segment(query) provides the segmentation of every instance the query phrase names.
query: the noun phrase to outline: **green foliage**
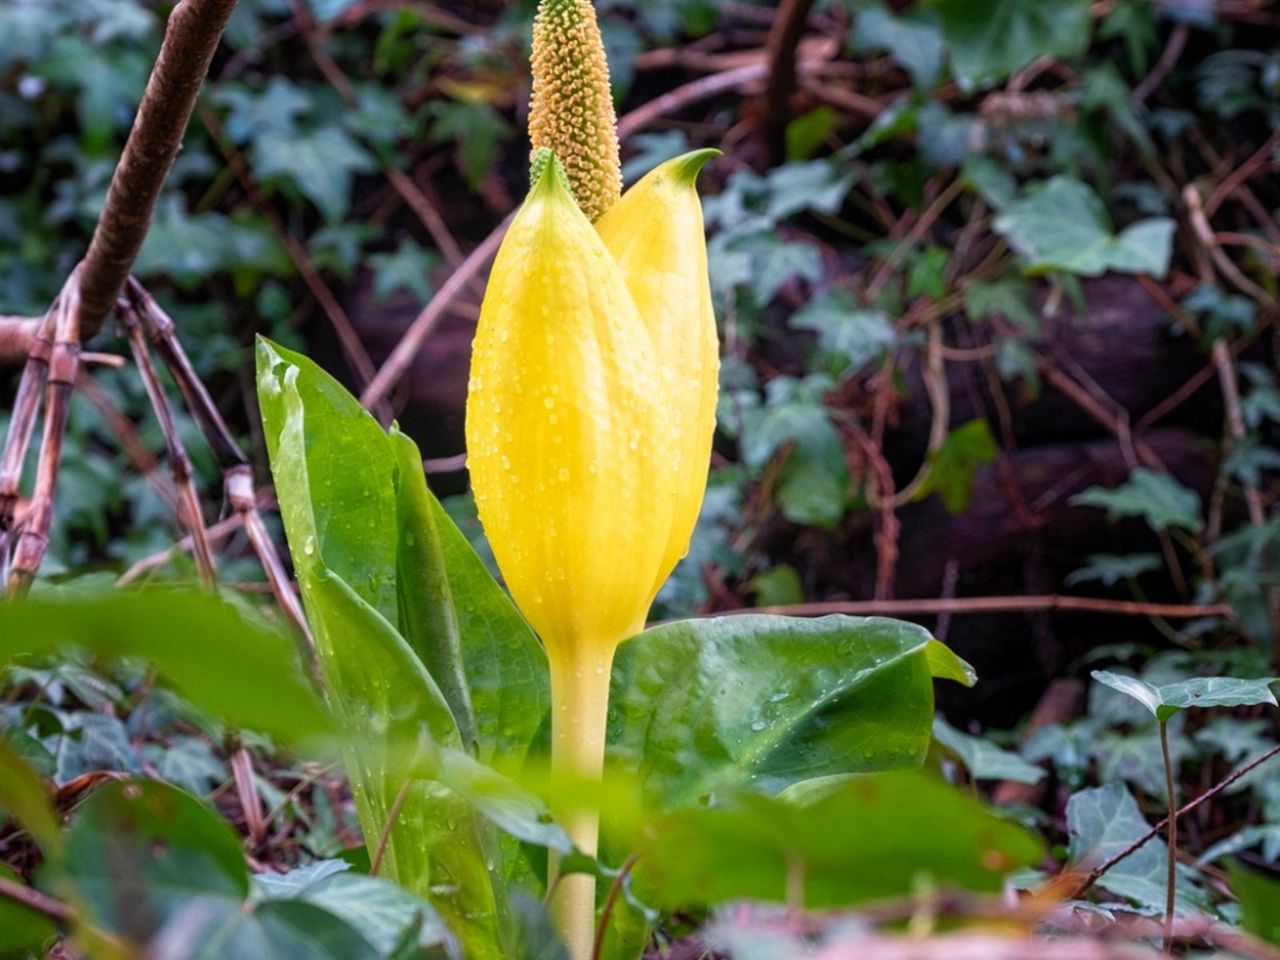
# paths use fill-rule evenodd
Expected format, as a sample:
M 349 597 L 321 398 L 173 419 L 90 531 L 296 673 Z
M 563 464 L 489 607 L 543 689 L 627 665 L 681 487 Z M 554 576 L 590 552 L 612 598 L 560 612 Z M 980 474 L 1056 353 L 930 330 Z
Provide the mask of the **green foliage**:
M 1109 518 L 1142 517 L 1153 530 L 1182 529 L 1194 532 L 1200 528 L 1200 501 L 1195 492 L 1187 489 L 1171 476 L 1145 468 L 1136 468 L 1125 485 L 1109 490 L 1092 488 L 1074 497 L 1071 502 L 1078 505 L 1106 508 Z
M 1242 706 L 1264 703 L 1276 706 L 1277 701 L 1269 686 L 1276 682 L 1275 678 L 1245 679 L 1222 677 L 1203 678 L 1156 686 L 1136 678 L 1124 676 L 1107 671 L 1094 671 L 1092 675 L 1095 680 L 1132 698 L 1143 705 L 1162 723 L 1180 711 L 1192 707 L 1200 708 Z
M 1004 208 L 993 227 L 1022 255 L 1028 272 L 1035 273 L 1057 270 L 1083 276 L 1098 276 L 1108 271 L 1148 274 L 1162 278 L 1168 270 L 1174 222 L 1167 218 L 1152 218 L 1136 222 L 1116 234 L 1099 197 L 1084 183 L 1068 177 L 1055 177 L 1045 183 L 1030 185 L 1022 198 Z
M 263 341 L 259 346 L 260 398 L 276 484 L 328 690 L 348 741 L 347 760 L 371 853 L 385 844 L 386 871 L 399 882 L 435 904 L 470 956 L 500 955 L 519 935 L 505 880 L 514 875 L 537 891 L 538 881 L 512 840 L 566 851 L 563 833 L 545 823 L 539 806 L 485 764 L 518 774 L 531 748 L 539 750 L 546 709 L 546 666 L 536 641 L 423 482 L 417 448 L 397 431 L 386 435 L 346 392 L 310 361 Z M 919 628 L 894 621 L 834 617 L 812 622 L 755 617 L 681 622 L 648 630 L 621 647 L 614 666 L 609 761 L 638 774 L 647 805 L 659 811 L 751 787 L 774 794 L 811 777 L 919 765 L 929 742 L 933 676 L 973 683 L 970 668 Z
M 669 906 L 749 898 L 818 908 L 907 895 L 923 882 L 980 891 L 998 891 L 1006 874 L 1037 861 L 1041 845 L 1021 828 L 997 818 L 972 799 L 926 774 L 914 772 L 807 781 L 777 800 L 747 793 L 713 809 L 678 811 L 660 822 L 637 867 L 641 884 Z
M 1038 56 L 1047 55 L 1070 58 L 1081 54 L 1089 42 L 1091 19 L 1088 0 L 1073 0 L 1052 4 L 1038 3 L 1034 0 L 996 0 L 983 4 L 968 3 L 963 0 L 929 0 L 929 4 L 938 12 L 958 79 L 968 86 L 999 80 L 1029 63 Z

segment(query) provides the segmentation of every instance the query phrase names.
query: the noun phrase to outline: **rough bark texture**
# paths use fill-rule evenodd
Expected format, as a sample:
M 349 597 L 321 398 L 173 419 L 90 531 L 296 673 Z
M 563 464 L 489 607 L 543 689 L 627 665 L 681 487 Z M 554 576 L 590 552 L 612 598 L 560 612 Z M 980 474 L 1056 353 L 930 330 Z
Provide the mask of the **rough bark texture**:
M 236 0 L 182 0 L 170 16 L 164 40 L 146 88 L 133 127 L 110 185 L 107 199 L 82 266 L 81 315 L 82 336 L 87 339 L 97 332 L 111 309 L 145 239 L 160 192 L 182 142 L 204 78 Z

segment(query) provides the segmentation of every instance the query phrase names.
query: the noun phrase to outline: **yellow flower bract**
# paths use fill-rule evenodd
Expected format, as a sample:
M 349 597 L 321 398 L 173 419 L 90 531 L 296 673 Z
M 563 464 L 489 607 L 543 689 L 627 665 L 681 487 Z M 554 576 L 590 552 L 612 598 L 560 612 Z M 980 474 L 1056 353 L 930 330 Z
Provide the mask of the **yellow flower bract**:
M 693 181 L 710 151 L 666 163 L 629 192 L 596 228 L 575 204 L 562 165 L 551 157 L 514 220 L 494 265 L 475 338 L 466 425 L 470 468 L 479 514 L 510 592 L 555 659 L 596 659 L 642 628 L 653 597 L 687 547 L 704 491 L 714 418 L 718 362 L 701 213 Z

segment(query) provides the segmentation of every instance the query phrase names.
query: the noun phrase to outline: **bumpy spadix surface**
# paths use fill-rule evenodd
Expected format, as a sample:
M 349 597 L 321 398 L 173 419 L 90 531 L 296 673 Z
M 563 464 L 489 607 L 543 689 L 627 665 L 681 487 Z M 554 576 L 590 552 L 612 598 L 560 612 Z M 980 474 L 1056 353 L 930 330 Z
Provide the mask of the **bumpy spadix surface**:
M 511 593 L 555 660 L 608 650 L 642 626 L 667 552 L 674 507 L 681 497 L 679 472 L 673 468 L 665 382 L 649 333 L 617 264 L 572 197 L 563 168 L 554 158 L 547 163 L 511 227 L 495 261 L 474 341 L 466 424 L 469 464 L 479 515 Z
M 542 0 L 534 23 L 532 55 L 533 82 L 530 111 L 529 131 L 535 153 L 544 147 L 555 152 L 565 167 L 578 205 L 593 223 L 619 199 L 622 183 L 616 122 L 605 50 L 591 0 Z

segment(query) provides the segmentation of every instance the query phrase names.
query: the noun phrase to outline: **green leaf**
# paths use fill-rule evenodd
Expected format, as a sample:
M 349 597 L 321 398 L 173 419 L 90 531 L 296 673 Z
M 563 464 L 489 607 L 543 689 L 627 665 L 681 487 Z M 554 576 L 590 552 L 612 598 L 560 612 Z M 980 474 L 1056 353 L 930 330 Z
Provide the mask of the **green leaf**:
M 1246 868 L 1238 862 L 1233 862 L 1227 866 L 1231 888 L 1241 903 L 1241 924 L 1245 930 L 1273 945 L 1280 946 L 1280 881 Z
M 450 606 L 460 639 L 464 678 L 479 742 L 479 759 L 511 775 L 518 771 L 550 707 L 549 673 L 541 643 L 444 509 L 426 487 L 419 451 L 409 438 L 393 429 L 390 440 L 399 468 L 396 486 L 401 506 L 400 576 L 404 587 L 422 608 L 421 597 L 432 597 Z M 456 666 L 448 666 L 443 656 L 438 676 L 431 664 L 441 653 L 427 653 L 427 640 L 419 640 L 413 617 L 425 615 L 421 608 L 416 615 L 405 611 L 405 632 L 452 702 L 451 684 L 457 683 Z M 448 632 L 437 635 L 436 645 L 453 643 Z M 453 681 L 440 680 L 452 670 Z M 447 618 L 441 628 L 448 630 Z
M 346 132 L 337 126 L 325 126 L 308 132 L 287 134 L 276 131 L 265 131 L 253 141 L 252 152 L 254 172 L 263 183 L 288 183 L 316 205 L 328 223 L 339 222 L 348 210 L 353 179 L 357 174 L 370 172 L 377 167 L 373 157 Z
M 804 782 L 790 797 L 775 799 L 751 794 L 734 797 L 722 807 L 678 811 L 655 823 L 636 868 L 642 892 L 668 907 L 685 907 L 740 899 L 785 900 L 788 891 L 799 894 L 800 905 L 811 908 L 833 907 L 913 893 L 922 883 L 987 892 L 998 891 L 1007 873 L 1036 862 L 1042 854 L 1041 843 L 1020 827 L 994 816 L 973 798 L 932 776 L 915 771 Z
M 394 253 L 376 254 L 368 259 L 374 271 L 373 296 L 375 303 L 383 304 L 393 295 L 404 290 L 423 303 L 430 300 L 434 292 L 429 276 L 430 271 L 440 263 L 439 256 L 413 241 L 403 241 Z
M 246 619 L 231 605 L 196 591 L 156 589 L 140 591 L 113 591 L 100 596 L 35 599 L 0 605 L 0 664 L 24 656 L 51 654 L 75 646 L 107 659 L 138 658 L 153 663 L 162 677 L 187 699 L 231 725 L 268 733 L 296 745 L 330 732 L 329 721 L 298 666 L 295 645 L 271 628 Z
M 479 819 L 468 800 L 438 783 L 441 748 L 461 748 L 462 740 L 448 701 L 419 654 L 438 670 L 446 687 L 458 692 L 456 635 L 457 603 L 495 630 L 505 626 L 495 584 L 477 578 L 479 563 L 425 489 L 418 452 L 403 438 L 393 442 L 341 386 L 307 359 L 260 340 L 258 349 L 260 402 L 276 486 L 305 604 L 315 633 L 327 686 L 347 728 L 362 742 L 346 754 L 366 841 L 373 856 L 399 796 L 401 813 L 390 826 L 385 855 L 387 874 L 437 907 L 465 945 L 468 957 L 501 957 L 509 918 L 505 902 L 504 866 L 491 825 Z M 505 710 L 507 701 L 486 702 L 482 722 L 510 724 L 513 741 L 542 716 L 517 724 Z M 477 630 L 477 646 L 483 656 L 500 657 L 491 636 Z M 461 580 L 440 581 L 455 557 L 470 557 L 459 565 Z M 437 601 L 428 608 L 414 592 L 421 588 Z M 417 653 L 395 626 L 403 618 Z M 452 613 L 436 604 L 456 604 Z M 359 579 L 350 583 L 340 570 Z
M 934 720 L 933 735 L 935 741 L 959 759 L 974 780 L 1006 780 L 1033 785 L 1046 775 L 1043 769 L 1027 762 L 1016 754 L 1002 749 L 984 738 L 967 735 L 950 726 L 939 716 Z
M 1099 582 L 1108 587 L 1114 586 L 1122 581 L 1135 578 L 1147 573 L 1162 569 L 1164 564 L 1159 555 L 1147 553 L 1138 553 L 1123 555 L 1097 554 L 1089 556 L 1086 565 L 1068 575 L 1065 582 L 1069 585 L 1091 582 Z
M 384 956 L 353 927 L 326 910 L 303 901 L 271 901 L 247 905 L 224 898 L 206 899 L 191 902 L 187 911 L 176 917 L 156 939 L 155 954 L 171 960 L 221 960 L 232 957 L 270 958 L 274 960 L 380 960 Z
M 1152 529 L 1158 531 L 1176 527 L 1195 532 L 1201 528 L 1199 495 L 1181 485 L 1172 476 L 1145 468 L 1136 468 L 1125 485 L 1109 490 L 1093 487 L 1071 498 L 1070 504 L 1101 507 L 1107 509 L 1109 518 L 1142 517 Z
M 944 63 L 945 47 L 936 12 L 928 9 L 912 9 L 897 17 L 881 5 L 875 4 L 859 11 L 850 33 L 854 52 L 869 52 L 886 49 L 908 73 L 917 89 L 931 90 L 940 78 Z
M 46 955 L 40 948 L 43 942 L 53 937 L 57 933 L 54 924 L 44 915 L 7 899 L 0 898 L 0 956 L 19 958 L 32 954 L 39 956 Z M 21 881 L 15 872 L 5 864 L 0 863 L 0 878 L 20 885 Z
M 10 742 L 4 731 L 0 729 L 0 767 L 5 773 L 0 779 L 0 811 L 6 812 L 25 828 L 47 853 L 54 854 L 61 848 L 61 836 L 58 820 L 43 781 Z
M 418 950 L 438 948 L 451 957 L 459 956 L 459 948 L 439 915 L 428 902 L 387 880 L 348 872 L 348 865 L 342 862 L 323 861 L 321 870 L 309 869 L 296 870 L 284 875 L 262 874 L 254 879 L 268 899 L 302 901 L 322 908 L 356 929 L 383 957 L 391 957 L 397 945 L 407 934 Z
M 249 892 L 249 877 L 238 837 L 214 812 L 186 793 L 156 781 L 111 782 L 94 792 L 80 808 L 67 835 L 64 854 L 52 864 L 51 882 L 56 890 L 81 905 L 90 920 L 106 930 L 143 943 L 196 897 L 222 898 L 238 906 Z
M 1075 869 L 1085 871 L 1102 864 L 1146 834 L 1149 828 L 1134 799 L 1122 783 L 1110 783 L 1102 787 L 1081 791 L 1071 796 L 1066 811 L 1070 859 Z M 1162 913 L 1166 902 L 1168 847 L 1157 836 L 1103 874 L 1097 884 L 1114 894 L 1135 901 L 1147 912 Z M 1189 871 L 1182 871 L 1178 884 L 1178 913 L 1194 911 L 1203 898 Z
M 821 350 L 839 361 L 838 375 L 845 376 L 881 358 L 896 343 L 897 333 L 886 315 L 881 311 L 861 309 L 853 293 L 842 288 L 834 288 L 816 296 L 790 318 L 790 325 L 793 329 L 815 331 Z
M 974 419 L 952 430 L 943 443 L 930 457 L 930 469 L 916 498 L 921 499 L 937 491 L 949 513 L 958 514 L 967 509 L 971 500 L 973 484 L 979 469 L 994 460 L 998 453 L 998 446 L 985 419 Z
M 1151 218 L 1139 221 L 1116 234 L 1101 199 L 1084 183 L 1071 177 L 1057 176 L 1048 181 L 1030 185 L 1022 198 L 1006 207 L 992 225 L 1023 258 L 1030 274 L 1058 270 L 1079 276 L 1097 277 L 1108 271 L 1149 274 L 1161 279 L 1167 272 L 1175 223 L 1169 218 Z
M 930 646 L 934 642 L 922 627 L 889 619 L 834 616 L 808 620 L 753 615 L 677 622 L 653 628 L 619 647 L 614 669 L 611 698 L 610 757 L 621 769 L 638 771 L 647 792 L 665 805 L 689 804 L 701 797 L 749 785 L 774 793 L 802 779 L 833 774 L 880 771 L 919 765 L 927 752 L 933 715 L 932 669 L 940 663 L 947 677 L 955 676 L 957 659 L 940 657 Z
M 929 4 L 940 14 L 943 34 L 950 48 L 954 70 L 962 85 L 968 87 L 1000 80 L 1044 54 L 1066 59 L 1080 55 L 1088 45 L 1091 27 L 1090 0 L 1064 0 L 1046 4 L 1038 0 L 994 0 L 984 3 L 974 3 L 969 0 L 930 0 Z
M 839 127 L 841 119 L 840 114 L 830 106 L 824 105 L 806 113 L 788 123 L 785 133 L 787 159 L 791 162 L 806 160 L 819 151 L 828 141 Z
M 1142 680 L 1105 671 L 1093 671 L 1092 676 L 1095 680 L 1136 700 L 1149 710 L 1159 721 L 1164 722 L 1179 711 L 1192 707 L 1202 708 L 1242 706 L 1260 704 L 1278 705 L 1270 685 L 1277 682 L 1276 678 L 1243 679 L 1222 677 L 1198 678 L 1157 687 Z

